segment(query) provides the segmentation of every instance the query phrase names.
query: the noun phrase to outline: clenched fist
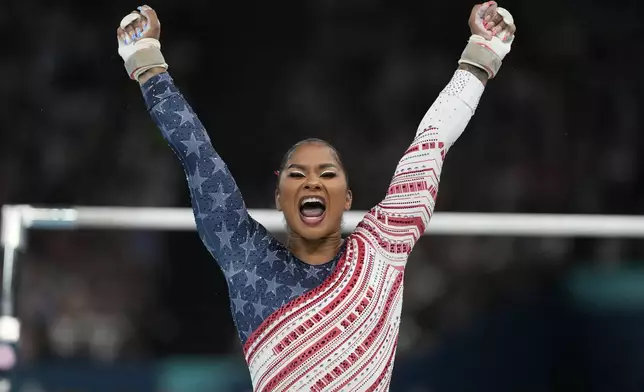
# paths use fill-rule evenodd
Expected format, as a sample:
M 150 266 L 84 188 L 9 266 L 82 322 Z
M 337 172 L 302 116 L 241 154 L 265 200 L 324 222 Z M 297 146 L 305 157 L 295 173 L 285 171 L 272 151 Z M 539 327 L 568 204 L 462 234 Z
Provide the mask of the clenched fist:
M 160 22 L 156 13 L 151 7 L 146 5 L 138 7 L 138 12 L 134 11 L 123 18 L 117 30 L 117 36 L 119 40 L 119 44 L 128 45 L 138 40 L 145 38 L 151 38 L 159 40 L 161 28 Z
M 474 6 L 470 15 L 469 22 L 470 29 L 472 34 L 458 64 L 469 64 L 485 70 L 490 78 L 494 78 L 498 72 L 505 57 L 511 50 L 511 46 L 514 40 L 516 29 L 512 15 L 505 9 L 497 6 L 497 2 L 489 1 L 488 2 Z
M 142 82 L 140 79 L 141 75 L 151 70 L 156 70 L 156 73 L 165 71 L 168 67 L 161 53 L 161 45 L 159 41 L 161 29 L 161 25 L 156 12 L 150 7 L 145 5 L 137 8 L 139 9 L 125 16 L 117 29 L 118 49 L 119 55 L 123 58 L 128 75 L 133 79 Z
M 470 15 L 469 22 L 471 33 L 479 35 L 489 40 L 496 36 L 503 40 L 515 34 L 516 28 L 512 15 L 504 8 L 498 7 L 497 3 L 493 1 L 474 6 Z M 501 32 L 503 36 L 499 36 Z

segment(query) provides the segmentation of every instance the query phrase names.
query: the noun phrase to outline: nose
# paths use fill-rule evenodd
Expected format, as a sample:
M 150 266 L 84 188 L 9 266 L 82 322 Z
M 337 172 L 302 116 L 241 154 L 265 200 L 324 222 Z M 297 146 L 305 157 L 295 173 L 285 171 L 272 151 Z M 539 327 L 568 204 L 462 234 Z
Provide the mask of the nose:
M 313 176 L 312 176 L 307 179 L 307 181 L 304 187 L 309 190 L 319 190 L 321 189 L 321 185 L 318 178 Z

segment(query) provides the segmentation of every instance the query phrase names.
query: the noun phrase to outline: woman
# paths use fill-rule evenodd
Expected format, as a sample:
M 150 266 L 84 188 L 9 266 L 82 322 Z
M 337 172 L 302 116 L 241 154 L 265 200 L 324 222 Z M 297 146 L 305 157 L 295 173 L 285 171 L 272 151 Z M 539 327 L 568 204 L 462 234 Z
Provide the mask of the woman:
M 254 388 L 259 391 L 310 390 L 388 390 L 400 323 L 404 269 L 409 253 L 428 225 L 435 203 L 442 164 L 448 149 L 461 134 L 473 114 L 488 78 L 494 77 L 510 47 L 515 29 L 510 13 L 491 2 L 474 7 L 470 20 L 472 35 L 452 79 L 422 120 L 415 138 L 398 165 L 384 200 L 369 211 L 353 233 L 344 240 L 341 236 L 342 214 L 351 208 L 352 196 L 343 164 L 337 151 L 325 142 L 312 138 L 297 144 L 287 152 L 279 170 L 275 200 L 288 225 L 288 242 L 283 246 L 249 215 L 240 192 L 226 166 L 213 147 L 204 127 L 174 84 L 160 50 L 160 23 L 154 11 L 146 5 L 125 17 L 118 30 L 119 48 L 129 75 L 140 83 L 148 109 L 163 135 L 180 159 L 187 175 L 198 232 L 227 279 L 233 318 L 241 340 Z

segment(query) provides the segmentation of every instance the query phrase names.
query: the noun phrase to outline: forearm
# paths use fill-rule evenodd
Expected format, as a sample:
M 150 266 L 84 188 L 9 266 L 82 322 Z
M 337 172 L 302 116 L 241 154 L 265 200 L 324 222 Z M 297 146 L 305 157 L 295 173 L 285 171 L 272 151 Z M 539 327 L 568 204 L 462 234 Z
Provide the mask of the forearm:
M 232 252 L 229 233 L 225 228 L 229 223 L 248 231 L 257 230 L 258 227 L 249 215 L 241 193 L 231 173 L 213 146 L 204 126 L 173 82 L 169 74 L 164 71 L 159 74 L 153 74 L 141 87 L 150 115 L 161 131 L 163 136 L 178 157 L 184 169 L 189 187 L 195 220 L 203 242 L 220 264 L 224 265 Z
M 468 64 L 463 64 L 456 70 L 448 84 L 444 88 L 426 113 L 419 125 L 416 134 L 417 139 L 428 129 L 433 129 L 433 139 L 444 143 L 447 150 L 462 134 L 475 112 L 486 85 L 487 77 L 486 72 Z
M 483 75 L 474 68 L 474 70 L 459 68 L 426 113 L 419 126 L 414 139 L 398 164 L 384 200 L 376 206 L 365 219 L 364 224 L 372 227 L 371 233 L 380 233 L 383 237 L 395 232 L 401 242 L 412 246 L 423 233 L 429 222 L 435 206 L 443 163 L 448 150 L 464 130 L 474 113 L 484 89 L 484 84 L 488 77 L 480 79 Z M 411 248 L 404 245 L 401 251 L 409 251 Z
M 156 67 L 148 70 L 141 74 L 138 80 L 139 84 L 142 86 L 149 80 L 153 77 L 167 71 L 165 68 L 160 67 Z
M 460 64 L 458 68 L 460 70 L 466 71 L 472 74 L 478 78 L 476 79 L 479 79 L 483 85 L 486 85 L 488 80 L 489 80 L 489 76 L 487 72 L 481 68 L 468 64 L 463 63 L 465 64 Z
M 150 77 L 141 87 L 147 107 L 153 120 L 170 146 L 175 152 L 186 168 L 189 175 L 194 176 L 199 172 L 216 173 L 220 171 L 228 173 L 221 158 L 215 150 L 204 126 L 190 105 L 182 95 L 169 74 L 165 72 L 157 73 L 152 72 Z M 201 191 L 201 185 L 197 189 Z
M 449 149 L 465 130 L 475 111 L 484 90 L 484 83 L 487 78 L 482 81 L 479 77 L 483 76 L 476 68 L 472 70 L 458 68 L 451 79 L 427 111 L 420 123 L 413 141 L 396 168 L 396 174 L 392 180 L 391 187 L 395 187 L 403 184 L 413 184 L 410 188 L 417 188 L 416 192 L 406 192 L 401 188 L 403 193 L 415 200 L 414 204 L 424 205 L 435 198 L 435 194 L 429 195 L 437 190 L 443 163 Z M 433 209 L 433 203 L 429 203 L 430 214 Z M 386 197 L 394 196 L 397 198 L 400 195 L 390 194 Z

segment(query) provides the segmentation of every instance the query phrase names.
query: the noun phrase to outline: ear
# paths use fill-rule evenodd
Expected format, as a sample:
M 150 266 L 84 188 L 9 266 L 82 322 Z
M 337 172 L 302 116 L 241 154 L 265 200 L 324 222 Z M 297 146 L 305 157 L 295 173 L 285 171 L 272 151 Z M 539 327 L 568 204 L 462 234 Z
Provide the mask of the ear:
M 281 206 L 280 205 L 280 196 L 279 191 L 277 188 L 275 191 L 275 205 L 277 210 L 281 212 L 282 210 Z
M 348 189 L 345 202 L 345 206 L 344 210 L 347 211 L 351 209 L 353 196 L 352 195 L 352 191 Z

